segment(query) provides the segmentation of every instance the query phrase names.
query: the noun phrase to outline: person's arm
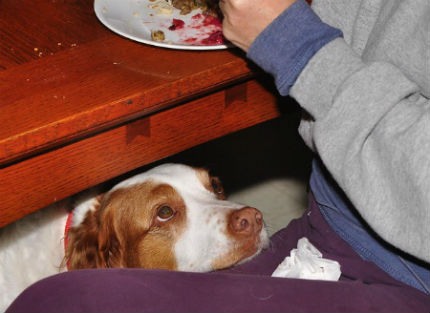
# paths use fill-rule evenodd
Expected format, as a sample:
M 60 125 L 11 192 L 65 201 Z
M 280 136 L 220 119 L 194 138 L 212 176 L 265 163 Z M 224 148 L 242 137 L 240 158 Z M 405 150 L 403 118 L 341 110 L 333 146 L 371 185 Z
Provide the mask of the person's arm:
M 309 63 L 299 77 L 291 90 L 291 94 L 304 108 L 310 114 L 310 119 L 301 124 L 301 133 L 304 139 L 319 155 L 337 182 L 363 217 L 380 236 L 393 245 L 428 262 L 430 261 L 430 245 L 428 245 L 430 216 L 430 103 L 422 94 L 419 86 L 407 78 L 399 68 L 387 62 L 372 62 L 366 63 L 340 38 L 324 46 Z
M 295 82 L 297 78 L 309 61 L 323 46 L 335 39 L 342 36 L 341 31 L 322 22 L 320 18 L 316 15 L 304 0 L 298 0 L 279 15 L 270 25 L 270 27 L 266 27 L 252 43 L 247 53 L 247 57 L 252 60 L 267 72 L 273 75 L 278 89 L 282 96 L 288 95 L 292 86 Z

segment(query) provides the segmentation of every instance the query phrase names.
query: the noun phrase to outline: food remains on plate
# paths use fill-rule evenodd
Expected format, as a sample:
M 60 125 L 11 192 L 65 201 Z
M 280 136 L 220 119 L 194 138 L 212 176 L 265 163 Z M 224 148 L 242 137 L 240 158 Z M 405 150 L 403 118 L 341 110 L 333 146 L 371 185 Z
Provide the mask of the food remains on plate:
M 165 35 L 163 31 L 161 30 L 153 30 L 151 33 L 151 38 L 154 42 L 155 41 L 161 42 L 165 40 Z
M 219 0 L 165 0 L 168 2 L 175 8 L 180 10 L 180 14 L 184 15 L 189 13 L 194 10 L 199 9 L 201 9 L 203 13 L 209 14 L 212 15 L 219 16 L 219 9 L 218 4 Z
M 213 45 L 221 45 L 225 43 L 222 31 L 221 14 L 218 5 L 219 0 L 148 0 L 154 3 L 148 6 L 155 10 L 157 15 L 168 16 L 173 16 L 169 25 L 162 29 L 158 28 L 151 31 L 151 40 L 159 42 L 168 42 L 168 32 L 175 32 L 177 36 L 181 38 L 181 42 L 186 45 L 202 45 L 206 46 Z M 179 15 L 173 15 L 173 10 L 179 10 Z M 179 16 L 184 14 L 184 20 Z M 185 17 L 190 14 L 192 15 Z

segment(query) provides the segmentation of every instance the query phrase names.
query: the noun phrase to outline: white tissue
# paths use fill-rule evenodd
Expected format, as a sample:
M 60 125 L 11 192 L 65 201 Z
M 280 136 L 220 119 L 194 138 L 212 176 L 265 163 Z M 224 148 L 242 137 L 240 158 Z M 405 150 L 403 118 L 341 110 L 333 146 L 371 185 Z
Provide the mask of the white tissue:
M 341 274 L 340 265 L 338 262 L 331 260 L 322 258 L 321 252 L 310 243 L 307 238 L 303 237 L 297 242 L 297 249 L 293 249 L 290 253 L 276 269 L 273 273 L 271 277 L 294 278 L 316 280 L 338 281 Z

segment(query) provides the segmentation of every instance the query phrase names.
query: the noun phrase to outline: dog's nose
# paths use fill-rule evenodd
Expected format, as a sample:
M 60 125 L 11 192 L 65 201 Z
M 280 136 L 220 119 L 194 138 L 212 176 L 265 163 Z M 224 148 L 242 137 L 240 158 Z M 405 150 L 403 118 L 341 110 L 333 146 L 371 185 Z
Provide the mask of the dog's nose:
M 250 234 L 255 234 L 260 232 L 263 226 L 263 220 L 262 213 L 258 210 L 254 208 L 250 207 L 245 207 L 238 210 L 233 211 L 230 216 L 229 225 L 232 230 L 237 233 Z

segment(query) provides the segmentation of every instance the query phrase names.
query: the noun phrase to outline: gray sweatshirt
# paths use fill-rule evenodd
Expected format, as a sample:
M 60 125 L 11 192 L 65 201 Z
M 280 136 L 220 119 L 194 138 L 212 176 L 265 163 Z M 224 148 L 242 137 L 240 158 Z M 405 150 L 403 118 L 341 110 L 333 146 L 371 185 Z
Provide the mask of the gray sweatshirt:
M 430 0 L 366 0 L 362 1 L 322 0 L 314 1 L 313 8 L 323 21 L 342 30 L 345 39 L 336 39 L 321 49 L 310 61 L 291 90 L 291 94 L 311 115 L 313 119 L 301 122 L 300 131 L 307 144 L 317 151 L 325 165 L 365 220 L 382 238 L 399 248 L 430 263 L 430 50 Z
M 330 41 L 312 55 L 289 86 L 287 68 L 296 63 L 286 58 L 288 46 L 295 34 L 280 21 L 288 18 L 283 14 L 257 38 L 247 55 L 274 76 L 279 92 L 293 96 L 309 115 L 301 121 L 300 132 L 307 145 L 317 153 L 331 174 L 360 214 L 379 236 L 396 247 L 430 263 L 430 163 L 430 0 L 313 0 L 312 8 L 325 23 L 341 30 L 344 36 Z

